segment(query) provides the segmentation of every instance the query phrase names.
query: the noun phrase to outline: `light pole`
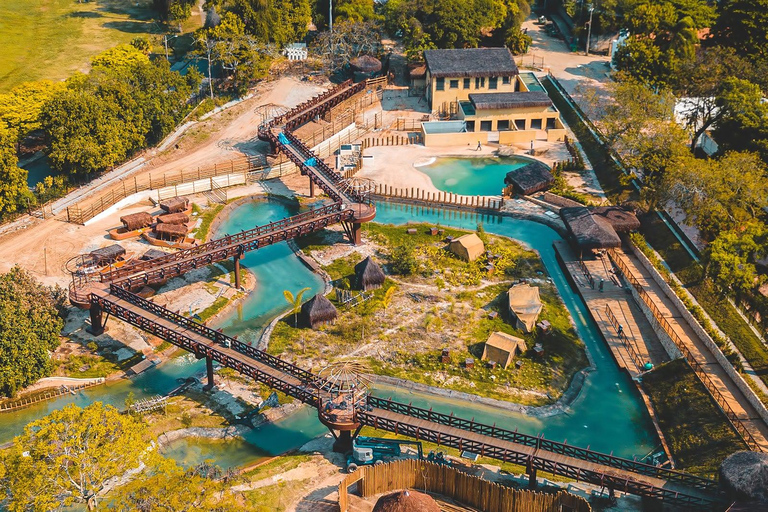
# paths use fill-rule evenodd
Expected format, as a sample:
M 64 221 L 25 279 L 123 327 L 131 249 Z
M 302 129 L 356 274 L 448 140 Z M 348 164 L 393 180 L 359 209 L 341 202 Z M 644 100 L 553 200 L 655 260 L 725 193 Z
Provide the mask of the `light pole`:
M 590 3 L 589 5 L 588 3 L 588 8 L 590 16 L 589 20 L 588 33 L 586 44 L 586 54 L 588 57 L 589 53 L 590 38 L 591 36 L 592 22 L 594 9 L 594 5 Z

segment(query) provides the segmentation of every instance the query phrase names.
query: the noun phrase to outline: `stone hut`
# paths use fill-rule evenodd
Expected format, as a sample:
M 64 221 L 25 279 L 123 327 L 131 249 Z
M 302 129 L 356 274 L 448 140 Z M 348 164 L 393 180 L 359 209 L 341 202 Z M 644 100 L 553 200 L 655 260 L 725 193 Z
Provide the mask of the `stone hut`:
M 379 265 L 369 256 L 355 266 L 355 272 L 357 288 L 366 291 L 379 288 L 383 285 L 386 277 Z
M 473 261 L 482 255 L 485 251 L 484 244 L 477 234 L 471 233 L 457 238 L 451 241 L 448 248 L 453 253 L 460 258 L 466 261 Z
M 493 361 L 505 369 L 509 366 L 516 355 L 524 353 L 527 349 L 526 343 L 523 339 L 501 332 L 494 332 L 489 337 L 485 344 L 481 359 L 489 362 Z
M 372 512 L 440 512 L 441 508 L 433 498 L 425 494 L 412 490 L 403 490 L 387 494 L 379 498 L 374 507 Z
M 543 307 L 540 296 L 538 287 L 524 283 L 512 286 L 508 292 L 508 305 L 511 316 L 517 321 L 515 327 L 529 333 L 533 330 L 539 315 Z
M 334 322 L 338 315 L 337 310 L 333 305 L 321 292 L 302 305 L 300 315 L 303 323 L 314 329 L 318 326 Z
M 144 228 L 150 226 L 153 220 L 151 215 L 146 212 L 139 212 L 137 213 L 131 214 L 120 217 L 120 221 L 128 232 Z

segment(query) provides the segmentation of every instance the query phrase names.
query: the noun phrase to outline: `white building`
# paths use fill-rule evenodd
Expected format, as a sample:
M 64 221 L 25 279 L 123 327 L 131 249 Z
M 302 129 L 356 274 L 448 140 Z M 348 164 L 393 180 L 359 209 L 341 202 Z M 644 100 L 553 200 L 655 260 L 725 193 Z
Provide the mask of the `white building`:
M 306 60 L 308 56 L 308 52 L 306 43 L 291 43 L 285 47 L 283 52 L 286 57 L 291 61 L 301 61 Z

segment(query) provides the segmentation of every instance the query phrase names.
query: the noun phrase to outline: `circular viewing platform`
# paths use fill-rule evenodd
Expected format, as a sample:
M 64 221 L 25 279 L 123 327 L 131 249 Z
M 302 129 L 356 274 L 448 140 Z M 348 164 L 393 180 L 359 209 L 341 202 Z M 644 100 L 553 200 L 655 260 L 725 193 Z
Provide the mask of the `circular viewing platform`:
M 362 223 L 371 221 L 375 218 L 376 214 L 376 208 L 375 204 L 371 203 L 370 204 L 364 203 L 353 203 L 348 206 L 349 209 L 353 210 L 353 222 Z

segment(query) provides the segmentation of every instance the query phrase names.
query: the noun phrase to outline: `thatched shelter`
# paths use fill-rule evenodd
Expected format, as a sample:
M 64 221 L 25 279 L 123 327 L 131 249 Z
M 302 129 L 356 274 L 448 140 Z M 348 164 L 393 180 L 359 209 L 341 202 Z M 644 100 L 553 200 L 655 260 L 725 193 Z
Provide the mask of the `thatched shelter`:
M 640 229 L 640 222 L 634 212 L 619 206 L 603 206 L 599 207 L 594 207 L 589 210 L 594 217 L 600 217 L 609 223 L 617 233 L 625 233 Z
M 485 251 L 484 245 L 481 239 L 474 232 L 457 238 L 451 241 L 448 248 L 453 253 L 460 258 L 466 261 L 473 261 L 482 255 Z
M 439 49 L 427 50 L 423 52 L 428 72 L 433 78 L 442 77 L 510 77 L 518 75 L 518 69 L 509 49 L 504 47 L 494 48 Z
M 184 213 L 178 212 L 180 213 L 174 213 L 157 216 L 158 223 L 165 224 L 174 224 L 181 225 L 185 224 L 189 222 L 189 217 Z
M 313 329 L 321 325 L 334 322 L 338 315 L 337 311 L 333 304 L 320 292 L 301 306 L 301 317 L 302 321 L 305 325 L 309 325 Z
M 357 287 L 365 291 L 380 288 L 383 284 L 386 278 L 386 277 L 379 265 L 369 256 L 355 266 L 355 274 Z
M 520 329 L 527 333 L 532 331 L 541 312 L 543 307 L 539 292 L 539 287 L 524 283 L 512 286 L 508 292 L 508 305 L 510 313 L 516 320 L 516 328 Z
M 379 498 L 372 512 L 441 512 L 440 508 L 433 498 L 425 494 L 412 490 L 401 490 L 385 495 Z
M 95 250 L 89 253 L 90 256 L 96 265 L 107 265 L 119 260 L 126 254 L 126 250 L 118 244 L 114 244 L 109 246 Z
M 181 238 L 185 238 L 187 233 L 187 229 L 185 225 L 171 224 L 157 224 L 154 229 L 154 231 L 158 236 L 160 238 L 165 239 L 169 239 L 173 240 Z
M 581 250 L 601 249 L 608 248 L 617 247 L 621 245 L 621 240 L 616 232 L 609 222 L 600 216 L 593 216 L 587 208 L 583 207 L 577 207 L 561 208 L 560 214 L 565 224 L 572 242 Z
M 169 253 L 166 253 L 157 249 L 151 248 L 142 255 L 139 259 L 143 261 L 147 261 L 161 257 L 165 256 Z
M 168 213 L 176 213 L 186 211 L 189 207 L 189 199 L 182 197 L 176 197 L 160 202 L 161 209 Z
M 120 221 L 127 231 L 132 231 L 147 227 L 152 224 L 152 216 L 146 212 L 139 212 L 137 213 L 131 214 L 120 217 Z
M 493 332 L 486 341 L 481 359 L 487 361 L 496 363 L 506 369 L 512 361 L 516 354 L 523 354 L 527 349 L 526 343 L 523 339 L 501 332 Z
M 367 73 L 371 74 L 380 72 L 382 68 L 382 63 L 375 57 L 368 55 L 362 55 L 351 60 L 350 63 L 351 68 L 356 72 Z
M 538 161 L 535 161 L 514 170 L 508 172 L 504 180 L 506 184 L 512 185 L 516 193 L 524 195 L 529 195 L 550 188 L 554 183 L 554 178 L 548 166 Z
M 476 93 L 467 95 L 473 105 L 476 111 L 487 110 L 502 110 L 524 108 L 532 108 L 536 107 L 544 109 L 553 106 L 552 101 L 545 91 L 532 91 L 530 92 L 508 92 L 486 93 Z
M 723 461 L 720 467 L 720 481 L 731 499 L 743 501 L 762 503 L 764 507 L 768 502 L 768 453 L 762 453 L 750 451 L 740 451 L 732 454 Z M 756 510 L 755 507 L 748 510 Z

